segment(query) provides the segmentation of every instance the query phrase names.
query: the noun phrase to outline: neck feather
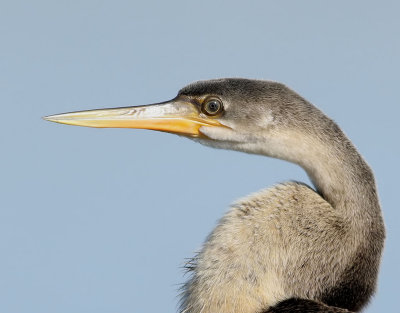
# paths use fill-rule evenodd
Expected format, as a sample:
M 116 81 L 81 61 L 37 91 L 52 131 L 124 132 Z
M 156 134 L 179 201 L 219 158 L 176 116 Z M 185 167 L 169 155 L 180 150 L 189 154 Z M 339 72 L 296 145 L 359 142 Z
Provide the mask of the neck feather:
M 316 125 L 314 129 L 304 129 L 300 124 L 290 130 L 283 130 L 279 127 L 254 134 L 238 136 L 238 131 L 230 131 L 208 127 L 201 130 L 212 140 L 205 140 L 197 139 L 202 143 L 217 148 L 236 150 L 254 154 L 259 154 L 286 160 L 299 165 L 306 171 L 313 183 L 318 193 L 346 218 L 357 223 L 367 222 L 380 217 L 380 210 L 373 173 L 361 156 L 336 124 L 321 113 L 317 121 L 309 121 L 309 125 Z
M 306 171 L 313 183 L 318 193 L 345 217 L 358 222 L 370 220 L 366 217 L 375 217 L 380 216 L 380 210 L 373 173 L 356 149 L 338 127 L 334 124 L 332 131 L 316 134 L 309 133 L 291 132 L 272 134 L 264 145 L 263 154 L 282 159 L 298 164 Z

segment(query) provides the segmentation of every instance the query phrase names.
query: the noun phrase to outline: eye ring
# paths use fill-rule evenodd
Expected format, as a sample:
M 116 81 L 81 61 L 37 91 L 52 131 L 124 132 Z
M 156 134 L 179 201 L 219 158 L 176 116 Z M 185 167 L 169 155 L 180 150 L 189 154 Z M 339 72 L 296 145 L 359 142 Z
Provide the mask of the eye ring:
M 223 110 L 223 105 L 221 100 L 215 97 L 209 97 L 211 98 L 207 98 L 202 104 L 202 105 L 201 109 L 203 113 L 209 116 L 214 116 L 220 114 Z

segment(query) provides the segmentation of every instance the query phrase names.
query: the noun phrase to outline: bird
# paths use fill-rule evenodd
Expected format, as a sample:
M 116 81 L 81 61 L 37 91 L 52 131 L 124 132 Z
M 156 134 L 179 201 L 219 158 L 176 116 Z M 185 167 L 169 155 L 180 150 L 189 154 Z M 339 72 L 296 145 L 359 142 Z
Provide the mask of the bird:
M 233 204 L 209 235 L 199 251 L 186 265 L 190 275 L 187 281 L 183 284 L 179 309 L 181 313 L 229 313 L 340 312 L 359 312 L 367 305 L 375 291 L 385 236 L 385 228 L 373 173 L 370 167 L 337 124 L 320 110 L 286 85 L 275 81 L 238 78 L 222 78 L 194 82 L 182 88 L 172 100 L 149 105 L 81 111 L 47 116 L 45 120 L 72 125 L 106 128 L 111 127 L 148 129 L 176 134 L 213 148 L 226 149 L 267 156 L 291 162 L 303 167 L 313 185 L 295 181 L 283 182 L 240 199 Z

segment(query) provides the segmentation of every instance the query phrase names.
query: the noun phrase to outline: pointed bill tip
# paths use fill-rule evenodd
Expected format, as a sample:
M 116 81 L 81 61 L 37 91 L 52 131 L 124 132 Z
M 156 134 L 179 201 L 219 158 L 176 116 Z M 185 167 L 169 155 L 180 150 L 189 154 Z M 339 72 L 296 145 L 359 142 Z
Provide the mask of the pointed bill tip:
M 68 124 L 73 125 L 77 123 L 77 121 L 74 121 L 71 117 L 69 113 L 65 113 L 67 114 L 63 114 L 51 115 L 42 117 L 42 119 L 48 121 L 63 124 Z M 83 124 L 82 126 L 84 126 Z
M 54 115 L 48 115 L 50 116 L 45 116 L 41 118 L 44 120 L 55 122 Z

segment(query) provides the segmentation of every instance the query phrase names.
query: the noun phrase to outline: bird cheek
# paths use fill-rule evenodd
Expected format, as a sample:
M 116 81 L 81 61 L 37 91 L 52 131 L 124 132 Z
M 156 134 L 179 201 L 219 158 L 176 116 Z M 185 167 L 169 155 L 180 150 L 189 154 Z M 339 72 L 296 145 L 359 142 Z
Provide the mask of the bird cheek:
M 234 131 L 228 128 L 222 127 L 217 127 L 201 126 L 199 130 L 199 131 L 210 139 L 218 141 L 232 141 L 233 138 L 234 140 Z

